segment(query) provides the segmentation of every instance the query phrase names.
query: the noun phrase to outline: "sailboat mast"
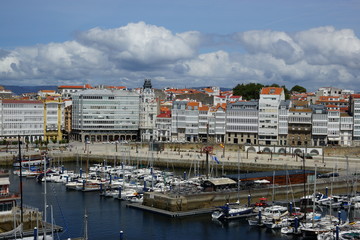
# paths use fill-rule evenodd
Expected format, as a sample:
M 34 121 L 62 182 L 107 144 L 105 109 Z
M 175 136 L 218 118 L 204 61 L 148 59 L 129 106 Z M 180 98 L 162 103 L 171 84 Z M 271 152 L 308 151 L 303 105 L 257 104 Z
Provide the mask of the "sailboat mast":
M 47 196 L 46 179 L 46 162 L 44 162 L 44 168 L 43 166 L 44 172 L 44 221 L 43 226 L 44 230 L 43 234 L 44 238 L 42 239 L 46 239 L 46 234 L 47 230 L 46 226 L 47 214 Z M 46 156 L 45 154 L 45 158 L 46 160 Z
M 238 202 L 240 205 L 240 148 L 239 146 L 238 155 L 238 179 L 237 177 L 238 182 L 237 187 L 237 192 Z
M 315 173 L 314 177 L 315 175 L 314 182 L 314 197 L 316 196 L 316 181 L 317 183 L 316 179 L 317 181 L 316 175 L 317 177 L 317 166 L 315 163 Z M 314 215 L 315 216 L 315 200 L 314 198 L 313 204 L 313 213 Z M 312 225 L 314 228 L 314 218 L 316 217 L 314 217 L 312 219 Z
M 21 223 L 23 223 L 23 192 L 22 175 L 22 165 L 21 148 L 20 135 L 18 135 L 18 152 L 20 153 L 18 153 L 20 172 L 20 202 L 21 218 Z

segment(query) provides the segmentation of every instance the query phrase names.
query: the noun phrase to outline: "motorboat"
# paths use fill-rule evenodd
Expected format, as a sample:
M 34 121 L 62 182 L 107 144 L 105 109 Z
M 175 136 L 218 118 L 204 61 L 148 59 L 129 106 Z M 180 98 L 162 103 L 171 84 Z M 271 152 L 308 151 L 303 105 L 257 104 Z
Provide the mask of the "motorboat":
M 223 206 L 219 207 L 218 208 L 218 209 L 212 212 L 212 218 L 215 219 L 222 220 L 222 219 L 226 220 L 249 216 L 249 214 L 253 213 L 253 208 L 251 207 L 247 207 L 241 206 L 237 204 L 230 204 L 228 203 Z

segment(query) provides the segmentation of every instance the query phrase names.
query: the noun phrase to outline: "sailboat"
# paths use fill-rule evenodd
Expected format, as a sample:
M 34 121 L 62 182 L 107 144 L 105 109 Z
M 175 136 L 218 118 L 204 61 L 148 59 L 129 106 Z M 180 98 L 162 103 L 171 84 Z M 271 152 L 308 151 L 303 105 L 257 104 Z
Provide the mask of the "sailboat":
M 232 204 L 228 203 L 227 203 L 223 206 L 218 207 L 218 209 L 212 212 L 212 219 L 221 220 L 228 220 L 235 219 L 243 217 L 247 217 L 251 215 L 253 212 L 253 208 L 249 206 L 241 206 L 240 203 L 240 150 L 239 148 L 238 157 L 238 181 L 237 188 L 238 198 L 237 202 Z

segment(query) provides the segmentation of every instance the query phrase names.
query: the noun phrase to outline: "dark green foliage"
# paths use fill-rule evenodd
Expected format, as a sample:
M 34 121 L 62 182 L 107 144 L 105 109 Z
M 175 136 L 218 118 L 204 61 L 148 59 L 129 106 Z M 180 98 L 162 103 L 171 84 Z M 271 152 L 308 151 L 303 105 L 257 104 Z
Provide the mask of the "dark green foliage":
M 289 91 L 291 92 L 306 93 L 307 92 L 306 88 L 303 87 L 298 85 L 296 85 Z
M 242 96 L 243 101 L 244 100 L 259 99 L 260 90 L 264 87 L 264 85 L 257 83 L 249 83 L 247 84 L 238 84 L 233 90 L 233 95 L 240 96 Z

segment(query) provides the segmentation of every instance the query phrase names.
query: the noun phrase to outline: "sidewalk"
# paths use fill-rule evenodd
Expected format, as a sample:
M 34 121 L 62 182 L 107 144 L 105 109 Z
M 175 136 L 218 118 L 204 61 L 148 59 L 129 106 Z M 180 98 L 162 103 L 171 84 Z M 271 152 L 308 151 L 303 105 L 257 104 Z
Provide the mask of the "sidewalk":
M 135 143 L 125 144 L 95 143 L 86 144 L 79 142 L 71 142 L 66 150 L 51 150 L 51 155 L 66 156 L 79 155 L 86 156 L 87 154 L 105 156 L 115 156 L 119 159 L 125 159 L 130 156 L 146 159 L 168 159 L 174 161 L 179 160 L 200 163 L 206 161 L 206 154 L 194 149 L 182 149 L 174 151 L 166 147 L 162 152 L 150 151 L 146 144 L 142 149 L 140 144 L 133 144 Z M 218 150 L 215 149 L 212 154 L 216 156 L 220 163 L 220 165 L 229 163 L 233 165 L 239 163 L 249 164 L 262 166 L 267 165 L 279 166 L 279 168 L 286 168 L 285 166 L 303 168 L 303 162 L 301 158 L 293 155 L 265 154 L 260 154 L 252 152 L 240 152 L 229 149 L 225 151 L 225 157 L 222 149 Z M 354 173 L 360 170 L 356 168 L 360 162 L 360 158 L 349 157 L 347 160 L 346 157 L 326 157 L 318 156 L 314 156 L 313 159 L 306 159 L 305 164 L 306 168 L 315 168 L 315 164 L 319 171 L 326 169 L 328 171 L 345 171 L 349 168 L 349 173 Z M 0 158 L 2 162 L 12 160 L 13 156 L 17 156 L 17 152 L 14 151 L 10 152 L 0 152 Z M 39 154 L 38 151 L 28 150 L 30 151 L 22 150 L 22 154 L 30 155 Z M 215 163 L 210 154 L 209 159 L 209 164 L 215 164 Z
M 133 144 L 106 144 L 99 143 L 87 144 L 86 149 L 84 143 L 76 143 L 72 143 L 73 146 L 72 151 L 80 154 L 87 154 L 87 148 L 90 154 L 117 156 L 120 159 L 130 155 L 133 157 L 162 159 L 183 160 L 201 162 L 206 160 L 206 153 L 199 153 L 196 149 L 175 151 L 168 149 L 160 152 L 154 151 L 149 151 L 148 147 L 140 148 L 139 146 L 137 151 L 137 147 Z M 294 155 L 265 154 L 261 154 L 250 152 L 244 152 L 226 151 L 223 157 L 223 150 L 215 150 L 213 153 L 221 163 L 244 163 L 274 165 L 283 166 L 294 166 L 299 168 L 303 168 L 303 159 Z M 315 164 L 319 170 L 320 168 L 335 169 L 332 171 L 345 171 L 347 168 L 347 164 L 349 164 L 349 174 L 358 171 L 357 166 L 360 162 L 360 158 L 332 157 L 324 157 L 324 161 L 322 156 L 314 156 L 313 159 L 305 159 L 305 166 L 315 168 Z M 209 162 L 215 162 L 209 155 Z

